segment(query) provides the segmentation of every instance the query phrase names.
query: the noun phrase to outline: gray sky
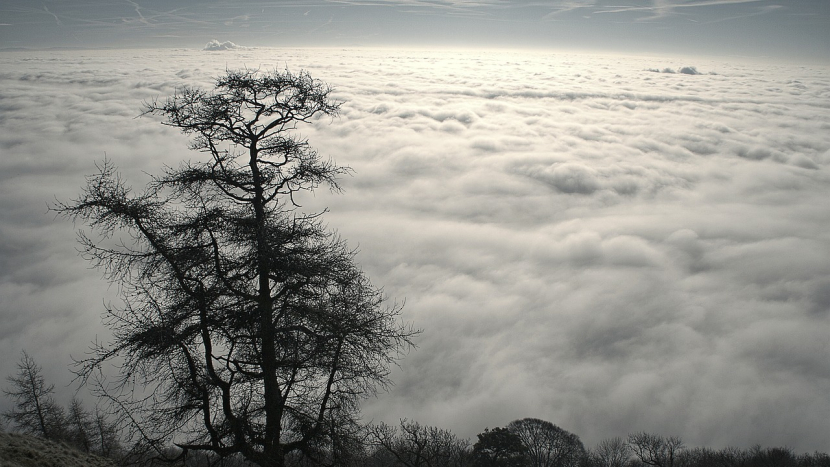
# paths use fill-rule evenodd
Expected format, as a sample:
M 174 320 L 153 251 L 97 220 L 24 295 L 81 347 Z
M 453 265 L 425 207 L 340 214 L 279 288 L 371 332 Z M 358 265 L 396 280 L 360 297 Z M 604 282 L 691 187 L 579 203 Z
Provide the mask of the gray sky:
M 405 318 L 424 330 L 418 345 L 393 373 L 394 389 L 363 405 L 366 418 L 391 422 L 403 417 L 452 430 L 463 438 L 526 416 L 548 420 L 579 435 L 589 447 L 603 438 L 641 431 L 680 436 L 691 446 L 789 446 L 800 451 L 829 451 L 830 415 L 830 209 L 830 69 L 826 67 L 695 57 L 592 55 L 539 52 L 243 48 L 213 52 L 190 49 L 0 52 L 0 375 L 11 374 L 23 348 L 36 358 L 66 404 L 74 391 L 67 368 L 95 339 L 108 340 L 99 314 L 116 293 L 76 253 L 75 226 L 46 212 L 47 202 L 74 197 L 105 154 L 136 187 L 163 166 L 200 156 L 188 151 L 186 138 L 151 118 L 136 118 L 143 100 L 167 96 L 182 84 L 209 86 L 213 77 L 230 67 L 303 68 L 336 87 L 335 98 L 344 102 L 340 119 L 318 121 L 301 131 L 321 153 L 355 169 L 341 196 L 323 192 L 300 200 L 310 211 L 329 206 L 326 222 L 360 252 L 357 259 L 369 276 L 393 298 L 406 301 Z M 699 75 L 677 72 L 695 66 Z
M 34 2 L 27 0 L 3 0 L 0 5 L 0 47 L 139 47 L 200 46 L 213 38 L 253 46 L 436 46 L 495 47 L 611 50 L 629 53 L 660 52 L 712 55 L 738 55 L 827 61 L 830 56 L 830 3 L 825 0 L 630 0 L 623 2 L 612 0 L 329 0 L 264 2 L 256 1 L 136 0 L 79 0 Z

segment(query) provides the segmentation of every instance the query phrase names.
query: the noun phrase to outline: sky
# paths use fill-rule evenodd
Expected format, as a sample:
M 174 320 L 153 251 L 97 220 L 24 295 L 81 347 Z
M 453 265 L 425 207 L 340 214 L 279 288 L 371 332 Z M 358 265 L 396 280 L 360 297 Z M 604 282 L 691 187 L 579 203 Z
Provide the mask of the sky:
M 224 1 L 168 0 L 56 0 L 37 2 L 26 0 L 3 0 L 0 4 L 0 47 L 196 47 L 216 38 L 252 46 L 430 46 L 610 50 L 622 52 L 661 52 L 710 55 L 714 54 L 827 61 L 830 56 L 830 4 L 825 0 L 558 0 L 330 0 L 268 2 L 245 0 Z
M 423 330 L 417 345 L 392 372 L 394 387 L 363 403 L 365 419 L 395 423 L 400 417 L 448 429 L 464 438 L 526 416 L 548 420 L 580 436 L 588 447 L 605 438 L 643 431 L 682 437 L 689 446 L 789 446 L 800 452 L 830 451 L 830 208 L 830 67 L 827 62 L 828 2 L 707 1 L 602 2 L 410 1 L 215 3 L 196 8 L 185 2 L 3 2 L 0 8 L 0 114 L 0 376 L 12 374 L 23 349 L 35 358 L 65 404 L 75 392 L 68 366 L 95 341 L 109 338 L 99 315 L 118 292 L 76 254 L 76 226 L 48 212 L 48 204 L 75 197 L 97 163 L 107 156 L 137 188 L 164 166 L 200 156 L 187 151 L 187 138 L 149 117 L 136 118 L 144 101 L 170 95 L 181 85 L 209 86 L 227 68 L 304 69 L 335 87 L 334 98 L 344 103 L 340 118 L 313 122 L 300 131 L 320 153 L 354 169 L 354 175 L 343 179 L 344 194 L 319 192 L 301 201 L 310 212 L 327 207 L 326 222 L 359 251 L 357 260 L 375 284 L 404 305 L 404 318 Z

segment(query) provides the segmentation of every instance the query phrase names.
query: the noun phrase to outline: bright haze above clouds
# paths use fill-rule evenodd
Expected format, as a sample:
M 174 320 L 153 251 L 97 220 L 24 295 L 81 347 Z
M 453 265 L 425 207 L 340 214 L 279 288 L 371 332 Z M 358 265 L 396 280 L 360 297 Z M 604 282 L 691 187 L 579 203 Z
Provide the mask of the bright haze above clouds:
M 440 45 L 486 47 L 578 49 L 705 54 L 765 56 L 830 60 L 830 2 L 823 0 L 581 0 L 339 0 L 280 1 L 122 0 L 53 1 L 5 0 L 0 5 L 0 47 L 89 47 L 198 46 L 218 37 L 251 46 L 365 46 Z

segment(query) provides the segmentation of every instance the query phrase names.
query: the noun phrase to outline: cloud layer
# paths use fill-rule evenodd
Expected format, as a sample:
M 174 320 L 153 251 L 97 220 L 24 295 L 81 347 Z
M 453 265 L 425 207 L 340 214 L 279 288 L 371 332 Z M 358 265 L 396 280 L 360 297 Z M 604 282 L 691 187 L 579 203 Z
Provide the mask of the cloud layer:
M 80 355 L 90 340 L 107 335 L 97 316 L 114 293 L 74 253 L 73 227 L 45 212 L 50 199 L 71 199 L 105 153 L 138 186 L 160 168 L 197 155 L 186 151 L 186 139 L 149 118 L 135 119 L 143 100 L 166 96 L 181 84 L 207 85 L 227 67 L 303 68 L 336 87 L 336 97 L 344 102 L 341 119 L 319 121 L 301 131 L 321 153 L 355 169 L 356 176 L 343 180 L 345 196 L 320 192 L 301 200 L 309 210 L 329 206 L 328 223 L 360 250 L 358 259 L 370 276 L 391 296 L 406 301 L 405 315 L 424 331 L 418 346 L 394 373 L 395 388 L 364 405 L 366 417 L 391 422 L 403 417 L 451 429 L 465 437 L 527 415 L 548 420 L 578 434 L 589 446 L 603 438 L 642 430 L 682 436 L 688 445 L 787 445 L 799 450 L 830 450 L 824 435 L 830 431 L 830 363 L 827 336 L 830 329 L 830 212 L 826 208 L 830 185 L 830 69 L 703 60 L 513 53 L 338 50 L 244 49 L 217 55 L 193 50 L 4 54 L 0 57 L 1 128 L 0 291 L 2 374 L 10 374 L 21 348 L 33 354 L 59 386 L 68 382 L 66 354 Z M 650 72 L 693 66 L 700 74 Z

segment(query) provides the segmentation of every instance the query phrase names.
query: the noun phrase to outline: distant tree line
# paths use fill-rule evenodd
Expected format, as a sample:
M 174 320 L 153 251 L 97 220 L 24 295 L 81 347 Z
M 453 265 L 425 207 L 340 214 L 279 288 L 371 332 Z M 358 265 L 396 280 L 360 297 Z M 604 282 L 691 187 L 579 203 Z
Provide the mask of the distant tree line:
M 315 456 L 296 452 L 286 458 L 286 465 L 292 467 L 338 466 L 347 467 L 692 467 L 830 467 L 830 455 L 825 453 L 799 454 L 787 447 L 741 449 L 732 447 L 717 450 L 708 448 L 687 448 L 680 438 L 641 432 L 602 440 L 593 448 L 586 448 L 578 436 L 550 422 L 534 418 L 525 418 L 511 422 L 505 427 L 487 428 L 478 435 L 475 443 L 457 436 L 448 430 L 404 419 L 396 426 L 381 423 L 355 427 L 352 431 L 339 434 L 337 444 L 324 446 Z M 183 453 L 181 448 L 171 445 L 165 448 L 168 459 L 178 459 L 173 463 L 162 463 L 139 445 L 130 445 L 128 434 L 98 406 L 89 411 L 78 398 L 73 398 L 66 408 L 54 400 L 54 385 L 47 383 L 34 359 L 24 352 L 17 366 L 17 374 L 6 377 L 10 386 L 2 392 L 16 403 L 2 418 L 16 431 L 67 444 L 82 452 L 94 454 L 112 459 L 114 464 L 125 467 L 161 465 L 177 465 L 187 467 L 247 467 L 255 465 L 237 455 L 222 457 L 214 453 L 202 452 Z

